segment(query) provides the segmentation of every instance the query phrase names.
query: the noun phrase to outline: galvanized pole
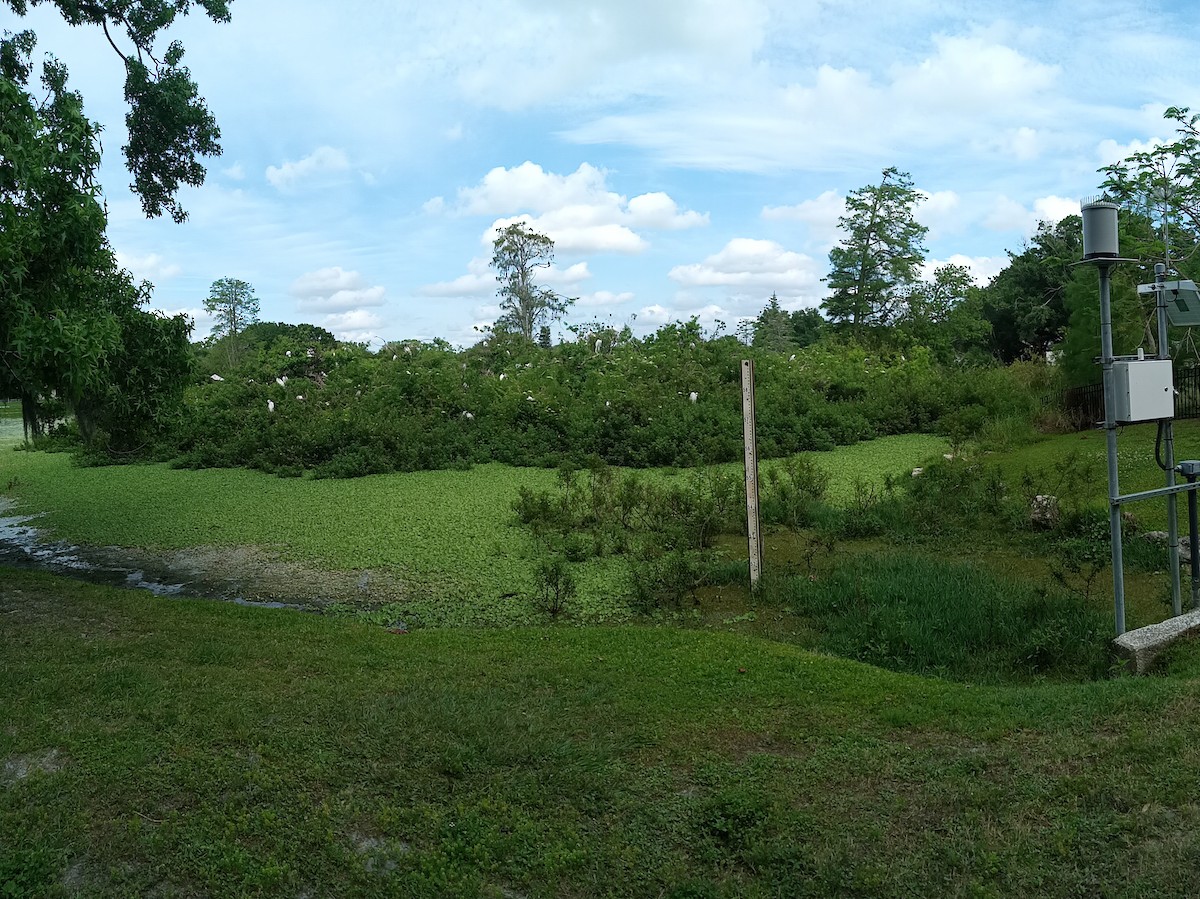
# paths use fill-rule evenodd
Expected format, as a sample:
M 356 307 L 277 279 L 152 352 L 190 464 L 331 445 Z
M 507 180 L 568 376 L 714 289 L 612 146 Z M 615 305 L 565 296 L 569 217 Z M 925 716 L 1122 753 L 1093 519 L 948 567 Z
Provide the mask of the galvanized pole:
M 752 591 L 758 588 L 762 567 L 762 551 L 760 527 L 755 405 L 754 366 L 753 360 L 741 360 L 742 401 L 746 497 L 750 587 Z
M 1177 495 L 1173 493 L 1167 495 L 1169 561 L 1172 595 L 1172 609 L 1175 616 L 1182 614 L 1177 501 Z M 1164 285 L 1167 268 L 1165 264 L 1159 262 L 1155 267 L 1158 343 L 1158 359 L 1170 360 L 1168 340 L 1167 295 Z M 1167 487 L 1172 487 L 1176 485 L 1173 437 L 1173 422 L 1169 420 L 1162 423 Z M 1193 588 L 1193 602 L 1195 599 L 1195 588 Z
M 1114 592 L 1115 634 L 1120 637 L 1125 631 L 1125 600 L 1124 595 L 1122 534 L 1118 469 L 1115 401 L 1113 367 L 1113 350 L 1111 316 L 1111 282 L 1110 275 L 1111 263 L 1103 260 L 1096 261 L 1099 274 L 1101 329 L 1101 358 L 1103 383 L 1110 511 L 1110 531 Z

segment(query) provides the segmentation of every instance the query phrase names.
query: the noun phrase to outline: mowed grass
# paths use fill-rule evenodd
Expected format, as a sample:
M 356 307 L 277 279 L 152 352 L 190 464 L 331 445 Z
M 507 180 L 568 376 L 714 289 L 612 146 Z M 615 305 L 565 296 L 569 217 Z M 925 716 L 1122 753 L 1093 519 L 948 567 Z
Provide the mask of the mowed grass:
M 666 628 L 430 630 L 399 636 L 352 621 L 189 600 L 174 601 L 4 570 L 0 584 L 0 896 L 67 896 L 727 897 L 872 896 L 1194 896 L 1199 849 L 1200 684 L 1157 677 L 1044 687 L 974 687 L 890 673 L 765 640 Z
M 1104 430 L 1089 430 L 1084 432 L 1051 436 L 1019 448 L 987 457 L 986 462 L 1001 467 L 1007 482 L 1015 484 L 1023 471 L 1052 471 L 1057 462 L 1076 453 L 1088 474 L 1077 489 L 1081 497 L 1095 506 L 1107 509 L 1108 495 L 1106 440 Z M 1122 495 L 1165 486 L 1165 476 L 1155 461 L 1156 424 L 1123 426 L 1118 432 L 1119 487 Z M 1174 422 L 1175 460 L 1200 459 L 1200 420 L 1182 420 Z M 1165 529 L 1167 520 L 1166 499 L 1158 498 L 1125 505 L 1146 528 Z M 1182 495 L 1179 500 L 1180 522 L 1186 526 L 1186 498 Z M 1044 482 L 1049 486 L 1053 479 L 1047 478 Z
M 411 580 L 417 593 L 500 606 L 504 596 L 529 591 L 532 566 L 527 535 L 513 524 L 512 505 L 521 487 L 546 488 L 555 484 L 555 471 L 482 464 L 469 471 L 441 471 L 385 475 L 349 480 L 282 479 L 246 470 L 177 470 L 161 464 L 81 468 L 65 455 L 0 451 L 0 484 L 15 481 L 11 493 L 24 513 L 46 512 L 40 523 L 51 535 L 77 543 L 173 549 L 207 545 L 256 545 L 282 557 L 340 570 L 387 569 Z M 941 449 L 945 442 L 929 435 L 903 435 L 811 455 L 832 474 L 835 495 L 849 494 L 855 478 L 880 481 L 885 474 L 905 471 Z M 615 613 L 609 567 L 599 566 L 584 574 L 579 602 L 603 615 Z M 653 477 L 685 477 L 656 472 Z

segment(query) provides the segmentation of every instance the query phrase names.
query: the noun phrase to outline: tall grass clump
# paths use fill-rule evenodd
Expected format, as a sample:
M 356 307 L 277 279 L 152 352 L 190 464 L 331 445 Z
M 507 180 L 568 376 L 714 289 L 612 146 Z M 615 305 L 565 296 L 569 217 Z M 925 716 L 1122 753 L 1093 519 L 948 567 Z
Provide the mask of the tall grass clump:
M 894 670 L 982 682 L 1093 679 L 1103 676 L 1108 669 L 1107 618 L 1076 596 L 999 577 L 973 565 L 915 556 L 886 556 L 845 563 L 827 577 L 816 580 L 801 576 L 776 582 L 777 600 L 808 620 L 822 634 L 821 645 L 825 650 Z

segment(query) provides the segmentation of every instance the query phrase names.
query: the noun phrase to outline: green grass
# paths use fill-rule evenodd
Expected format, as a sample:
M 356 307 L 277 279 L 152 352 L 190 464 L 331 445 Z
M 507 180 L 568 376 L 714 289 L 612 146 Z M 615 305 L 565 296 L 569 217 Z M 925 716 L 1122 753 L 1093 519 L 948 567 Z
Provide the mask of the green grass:
M 1014 482 L 1026 470 L 1051 470 L 1057 461 L 1072 453 L 1079 453 L 1089 475 L 1080 488 L 1081 499 L 1106 510 L 1108 493 L 1106 440 L 1103 430 L 1091 430 L 1085 432 L 1048 437 L 1011 451 L 993 454 L 986 461 L 999 465 L 1009 482 Z M 1156 424 L 1125 426 L 1118 431 L 1119 484 L 1122 495 L 1165 486 L 1165 475 L 1157 466 L 1154 455 Z M 1174 422 L 1176 460 L 1200 459 L 1200 419 Z M 1147 529 L 1165 529 L 1167 520 L 1165 499 L 1153 499 L 1126 505 Z M 1181 497 L 1179 504 L 1181 522 L 1186 523 L 1186 501 Z
M 0 484 L 16 479 L 12 493 L 23 512 L 47 512 L 41 523 L 54 535 L 76 543 L 173 549 L 207 545 L 256 545 L 280 557 L 340 570 L 385 569 L 410 582 L 417 600 L 410 604 L 412 614 L 428 624 L 513 624 L 537 620 L 529 603 L 519 598 L 532 591 L 528 536 L 513 524 L 511 507 L 520 487 L 546 488 L 555 484 L 555 471 L 484 464 L 469 471 L 442 471 L 374 476 L 351 480 L 282 479 L 247 470 L 177 470 L 161 464 L 83 468 L 62 454 L 4 452 L 0 454 Z M 855 477 L 873 479 L 914 466 L 943 445 L 939 438 L 908 434 L 812 455 L 832 473 L 834 493 L 848 493 Z M 611 562 L 587 565 L 581 575 L 578 611 L 589 620 L 604 620 L 625 615 L 618 565 Z
M 1086 679 L 1106 676 L 1110 667 L 1110 622 L 1097 606 L 1060 590 L 1046 590 L 1029 583 L 995 575 L 982 566 L 912 554 L 859 557 L 845 561 L 828 576 L 811 581 L 806 577 L 779 578 L 765 586 L 763 602 L 782 604 L 818 634 L 817 646 L 834 653 L 896 670 L 982 682 L 1038 679 Z
M 1200 686 L 1160 677 L 1041 687 L 979 687 L 901 675 L 771 642 L 732 635 L 645 628 L 431 630 L 400 636 L 352 622 L 198 601 L 176 601 L 4 570 L 0 582 L 0 895 L 593 897 L 1006 896 L 1192 897 L 1200 848 L 1195 771 L 1200 763 Z

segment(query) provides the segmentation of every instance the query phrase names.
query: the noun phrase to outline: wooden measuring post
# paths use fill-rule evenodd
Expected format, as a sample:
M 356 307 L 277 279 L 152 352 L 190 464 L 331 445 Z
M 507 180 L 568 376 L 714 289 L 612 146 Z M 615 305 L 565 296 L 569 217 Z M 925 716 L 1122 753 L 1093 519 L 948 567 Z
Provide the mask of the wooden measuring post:
M 762 572 L 762 551 L 760 527 L 755 405 L 754 370 L 753 360 L 741 360 L 742 405 L 744 444 L 745 479 L 747 506 L 747 520 L 750 586 L 752 591 L 757 588 Z

